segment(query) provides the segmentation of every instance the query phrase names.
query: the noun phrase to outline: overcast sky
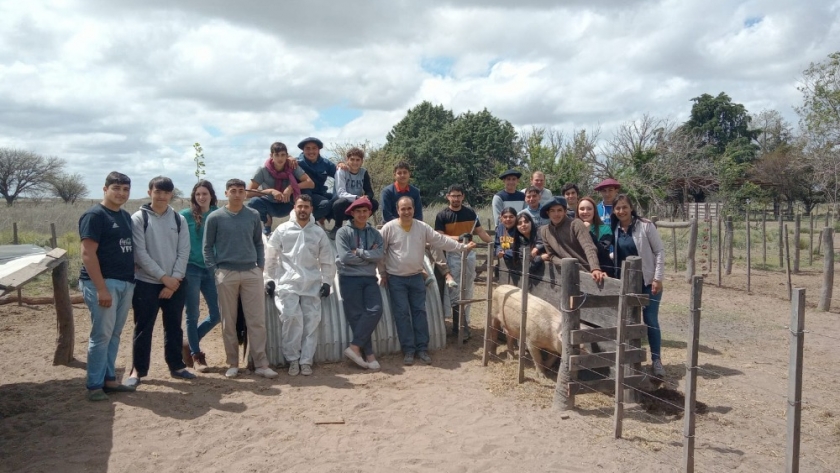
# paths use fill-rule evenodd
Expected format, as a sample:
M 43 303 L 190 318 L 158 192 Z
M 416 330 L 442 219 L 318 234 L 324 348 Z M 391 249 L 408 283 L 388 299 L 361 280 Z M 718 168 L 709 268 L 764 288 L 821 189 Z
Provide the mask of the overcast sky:
M 485 108 L 522 130 L 538 125 L 565 130 L 601 128 L 601 137 L 608 137 L 618 124 L 646 114 L 686 121 L 693 96 L 725 92 L 755 115 L 763 109 L 775 109 L 795 125 L 798 119 L 792 108 L 802 101 L 796 85 L 807 65 L 840 49 L 840 0 L 762 1 L 698 0 L 633 1 L 629 0 L 349 1 L 255 1 L 197 0 L 125 2 L 98 0 L 22 1 L 0 0 L 0 146 L 21 148 L 66 159 L 69 171 L 84 173 L 93 198 L 98 196 L 107 171 L 118 170 L 133 178 L 138 195 L 151 177 L 163 173 L 187 193 L 195 182 L 192 144 L 198 140 L 204 148 L 207 178 L 219 185 L 232 176 L 247 180 L 267 156 L 270 143 L 283 140 L 295 155 L 297 142 L 310 134 L 328 143 L 364 142 L 384 143 L 387 132 L 411 108 L 425 99 L 460 113 Z

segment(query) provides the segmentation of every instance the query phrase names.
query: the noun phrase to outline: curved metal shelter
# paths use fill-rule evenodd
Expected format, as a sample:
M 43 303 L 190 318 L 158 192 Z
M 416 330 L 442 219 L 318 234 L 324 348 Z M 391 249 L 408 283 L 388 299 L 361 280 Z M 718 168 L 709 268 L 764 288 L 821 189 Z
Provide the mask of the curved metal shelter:
M 336 362 L 344 359 L 343 352 L 352 339 L 352 332 L 346 322 L 337 274 L 333 282 L 333 290 L 328 298 L 322 299 L 318 343 L 315 355 L 315 362 Z M 439 295 L 437 280 L 426 286 L 426 306 L 430 337 L 429 350 L 443 349 L 446 345 L 446 331 L 444 322 L 445 310 Z M 373 348 L 377 355 L 383 355 L 401 352 L 387 289 L 380 287 L 383 301 L 383 315 L 372 337 Z M 266 323 L 267 335 L 266 352 L 270 365 L 281 366 L 286 363 L 282 353 L 282 324 L 279 317 L 280 313 L 273 298 L 266 296 Z M 429 258 L 425 256 L 424 265 L 428 274 L 434 275 L 432 263 Z M 335 255 L 335 243 L 330 243 Z

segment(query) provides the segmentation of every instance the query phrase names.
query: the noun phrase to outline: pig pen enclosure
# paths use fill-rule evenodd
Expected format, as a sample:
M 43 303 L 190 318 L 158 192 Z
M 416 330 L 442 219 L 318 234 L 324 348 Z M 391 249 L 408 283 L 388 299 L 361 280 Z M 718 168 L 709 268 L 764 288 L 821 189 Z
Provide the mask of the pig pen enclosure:
M 802 471 L 835 471 L 840 465 L 840 423 L 837 410 L 840 353 L 836 326 L 837 314 L 813 308 L 821 307 L 826 294 L 825 281 L 834 276 L 833 242 L 828 241 L 823 273 L 797 278 L 798 289 L 790 286 L 790 302 L 774 303 L 738 292 L 725 283 L 744 276 L 719 275 L 722 291 L 704 285 L 703 277 L 694 275 L 694 247 L 686 259 L 686 284 L 669 274 L 663 306 L 664 317 L 660 315 L 667 375 L 659 380 L 638 363 L 649 358 L 639 342 L 645 331 L 637 315 L 647 300 L 640 295 L 641 281 L 633 281 L 634 270 L 625 266 L 621 285 L 609 280 L 602 288 L 594 285 L 588 273 L 579 271 L 574 260 L 564 260 L 571 272 L 550 265 L 545 274 L 530 279 L 528 299 L 516 299 L 526 317 L 541 316 L 527 308 L 536 297 L 551 302 L 562 322 L 563 359 L 557 366 L 544 366 L 557 380 L 525 379 L 521 363 L 527 352 L 521 349 L 516 366 L 495 355 L 493 319 L 499 309 L 489 306 L 501 299 L 488 293 L 498 290 L 488 283 L 487 327 L 483 364 L 491 360 L 504 367 L 495 369 L 514 379 L 505 386 L 521 390 L 524 380 L 540 384 L 544 400 L 552 387 L 551 406 L 562 411 L 571 409 L 593 427 L 595 435 L 629 439 L 644 455 L 683 471 L 772 470 Z M 773 290 L 786 301 L 785 274 L 779 274 L 769 287 L 762 283 L 756 293 Z M 692 240 L 698 237 L 695 221 L 663 225 L 669 229 L 686 228 Z M 711 272 L 711 260 L 701 259 L 703 274 Z M 819 296 L 806 303 L 806 288 Z M 701 248 L 711 251 L 712 241 L 708 236 Z M 758 446 L 745 439 L 758 435 Z M 530 357 L 537 365 L 545 354 Z M 532 340 L 527 331 L 516 339 Z M 808 314 L 810 330 L 805 327 L 806 310 Z M 528 327 L 524 315 L 519 325 Z M 589 329 L 579 331 L 581 321 Z M 828 228 L 820 237 L 833 234 Z M 535 349 L 527 342 L 528 352 Z

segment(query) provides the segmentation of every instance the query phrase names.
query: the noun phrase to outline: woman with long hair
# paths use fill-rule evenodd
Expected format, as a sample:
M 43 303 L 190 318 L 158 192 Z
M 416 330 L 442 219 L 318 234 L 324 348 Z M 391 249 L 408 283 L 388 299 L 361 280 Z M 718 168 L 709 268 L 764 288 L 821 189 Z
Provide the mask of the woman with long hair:
M 199 372 L 206 372 L 208 368 L 205 355 L 199 347 L 200 340 L 221 321 L 214 275 L 206 266 L 203 255 L 204 224 L 208 215 L 217 209 L 217 198 L 212 184 L 206 180 L 199 180 L 192 189 L 190 200 L 190 207 L 181 211 L 186 220 L 189 229 L 191 246 L 185 279 L 187 283 L 185 307 L 187 340 L 184 345 L 184 361 L 189 366 L 194 366 Z M 198 324 L 200 309 L 200 294 L 203 294 L 209 311 L 208 316 Z
M 575 214 L 575 218 L 582 220 L 589 230 L 598 252 L 599 265 L 604 272 L 610 277 L 616 277 L 616 273 L 610 253 L 610 248 L 613 244 L 613 236 L 609 225 L 604 224 L 601 220 L 597 212 L 597 206 L 594 200 L 589 197 L 581 197 L 578 202 L 577 208 Z
M 544 262 L 540 256 L 544 251 L 544 246 L 538 232 L 538 227 L 531 214 L 527 211 L 520 211 L 516 218 L 516 236 L 514 242 L 513 253 L 515 257 L 514 262 L 516 270 L 514 273 L 516 279 L 511 281 L 514 285 L 518 285 L 521 272 L 522 262 L 521 258 L 524 251 L 530 260 L 529 269 L 529 276 L 539 278 L 543 276 Z
M 662 283 L 664 275 L 664 247 L 659 234 L 653 222 L 638 216 L 630 199 L 626 194 L 620 194 L 614 199 L 611 217 L 611 229 L 614 236 L 614 266 L 619 269 L 623 261 L 630 256 L 639 256 L 642 260 L 642 270 L 644 282 L 643 292 L 649 296 L 651 302 L 643 310 L 643 320 L 647 327 L 654 376 L 662 378 L 666 374 L 661 361 L 661 336 L 658 315 L 663 290 Z

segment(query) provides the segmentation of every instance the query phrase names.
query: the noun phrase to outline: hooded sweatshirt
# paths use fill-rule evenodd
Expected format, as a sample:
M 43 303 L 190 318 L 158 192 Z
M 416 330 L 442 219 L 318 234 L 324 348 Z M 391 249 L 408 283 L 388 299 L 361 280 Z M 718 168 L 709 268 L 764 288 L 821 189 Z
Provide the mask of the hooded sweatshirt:
M 340 228 L 336 235 L 336 263 L 339 276 L 345 276 L 376 277 L 377 266 L 384 256 L 383 237 L 369 222 L 364 229 L 359 229 L 353 223 Z
M 336 164 L 326 159 L 319 155 L 314 162 L 308 161 L 302 152 L 297 160 L 298 164 L 314 182 L 313 194 L 327 196 L 328 192 L 326 182 L 328 177 L 334 177 L 337 169 Z
M 310 219 L 303 228 L 294 220 L 290 220 L 280 225 L 271 235 L 266 245 L 266 259 L 265 276 L 275 280 L 277 292 L 296 293 L 303 296 L 317 296 L 323 283 L 332 285 L 335 274 L 335 258 L 327 236 L 323 229 Z
M 150 204 L 144 204 L 140 209 L 132 215 L 132 238 L 134 243 L 135 279 L 152 284 L 161 284 L 162 276 L 169 276 L 179 279 L 184 277 L 190 252 L 190 234 L 186 221 L 182 215 L 178 214 L 169 206 L 162 215 L 156 214 L 151 208 Z M 180 232 L 176 222 L 176 218 L 181 219 Z M 144 212 L 148 218 L 148 224 L 144 225 Z

